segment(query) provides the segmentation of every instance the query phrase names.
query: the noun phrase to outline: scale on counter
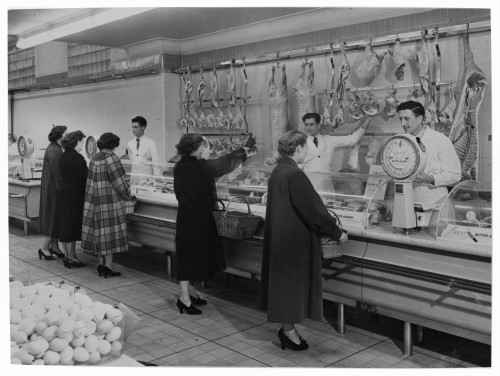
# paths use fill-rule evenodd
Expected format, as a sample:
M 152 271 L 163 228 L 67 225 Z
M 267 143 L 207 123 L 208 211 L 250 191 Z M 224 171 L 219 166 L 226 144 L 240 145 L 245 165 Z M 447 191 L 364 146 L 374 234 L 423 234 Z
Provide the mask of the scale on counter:
M 84 141 L 84 149 L 86 158 L 90 161 L 94 156 L 97 152 L 97 144 L 96 139 L 92 136 L 87 136 L 85 140 Z
M 22 180 L 26 180 L 39 179 L 41 176 L 36 176 L 35 172 L 37 172 L 35 168 L 35 163 L 33 157 L 35 147 L 34 143 L 32 139 L 28 137 L 20 136 L 17 142 L 17 147 L 19 155 L 21 158 L 21 170 L 19 174 Z
M 399 134 L 393 136 L 387 140 L 383 147 L 381 157 L 381 163 L 384 170 L 387 174 L 395 180 L 394 187 L 394 196 L 392 226 L 396 228 L 409 229 L 416 228 L 419 224 L 417 220 L 416 209 L 420 211 L 422 208 L 416 208 L 415 204 L 413 182 L 416 175 L 422 170 L 425 165 L 425 149 L 417 137 L 409 134 Z M 419 217 L 424 218 L 423 214 L 419 212 Z

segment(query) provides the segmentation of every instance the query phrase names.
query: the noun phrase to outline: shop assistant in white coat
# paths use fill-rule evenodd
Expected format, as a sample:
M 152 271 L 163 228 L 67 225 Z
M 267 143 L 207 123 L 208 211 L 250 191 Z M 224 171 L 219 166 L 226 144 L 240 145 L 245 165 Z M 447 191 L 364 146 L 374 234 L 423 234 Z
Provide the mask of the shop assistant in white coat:
M 131 172 L 137 174 L 160 175 L 161 171 L 159 167 L 160 162 L 155 142 L 150 138 L 144 135 L 147 126 L 147 122 L 145 118 L 141 116 L 136 116 L 131 120 L 132 124 L 132 132 L 135 137 L 127 143 L 126 153 L 131 163 Z
M 461 178 L 461 165 L 453 145 L 447 136 L 430 128 L 424 123 L 425 109 L 421 103 L 414 101 L 408 101 L 400 104 L 397 108 L 402 127 L 405 133 L 415 136 L 417 141 L 422 144 L 425 154 L 425 165 L 422 170 L 414 179 L 414 200 L 416 208 L 420 207 L 424 211 L 435 208 L 448 194 L 447 186 L 455 185 Z
M 303 165 L 303 169 L 317 190 L 332 190 L 333 188 L 328 174 L 335 172 L 332 167 L 332 158 L 337 147 L 347 147 L 356 145 L 361 139 L 370 122 L 370 118 L 364 119 L 358 129 L 349 135 L 343 136 L 324 135 L 320 134 L 321 118 L 319 114 L 315 113 L 308 113 L 303 116 L 304 130 L 308 136 L 307 139 L 308 152 L 305 161 Z

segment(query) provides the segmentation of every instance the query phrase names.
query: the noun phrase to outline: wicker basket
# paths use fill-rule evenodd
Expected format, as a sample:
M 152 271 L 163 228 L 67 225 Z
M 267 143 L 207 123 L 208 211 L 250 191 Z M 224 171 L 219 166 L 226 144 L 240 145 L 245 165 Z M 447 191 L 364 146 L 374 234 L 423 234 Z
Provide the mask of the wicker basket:
M 217 226 L 218 235 L 226 238 L 240 240 L 252 238 L 254 236 L 262 222 L 262 218 L 251 213 L 249 202 L 246 202 L 248 210 L 248 213 L 244 213 L 236 211 L 228 211 L 231 201 L 228 202 L 227 209 L 223 202 L 219 200 L 223 207 L 222 210 L 217 210 L 213 211 L 214 218 Z

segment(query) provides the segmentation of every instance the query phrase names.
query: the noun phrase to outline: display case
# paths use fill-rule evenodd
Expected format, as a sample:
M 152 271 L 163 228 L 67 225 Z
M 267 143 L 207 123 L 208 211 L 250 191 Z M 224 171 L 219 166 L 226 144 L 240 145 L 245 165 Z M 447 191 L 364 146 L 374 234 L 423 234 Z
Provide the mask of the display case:
M 439 208 L 437 219 L 433 230 L 437 239 L 444 240 L 453 241 L 475 245 L 480 244 L 491 245 L 492 239 L 492 192 L 481 188 L 478 182 L 470 180 L 459 182 L 448 195 Z
M 164 202 L 174 194 L 173 181 L 173 164 L 166 164 L 158 165 L 150 163 L 151 164 L 136 164 L 132 163 L 128 160 L 121 160 L 127 174 L 127 179 L 130 185 L 131 194 L 140 200 L 142 199 L 151 200 L 159 202 Z

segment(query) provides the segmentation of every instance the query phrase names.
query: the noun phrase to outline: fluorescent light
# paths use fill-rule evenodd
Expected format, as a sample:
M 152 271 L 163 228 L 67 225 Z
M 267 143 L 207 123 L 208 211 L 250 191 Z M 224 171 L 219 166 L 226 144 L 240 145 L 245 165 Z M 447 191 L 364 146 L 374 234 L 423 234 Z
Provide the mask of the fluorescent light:
M 152 10 L 153 8 L 117 8 L 109 10 L 105 10 L 95 14 L 81 18 L 81 19 L 50 28 L 48 30 L 39 32 L 25 37 L 21 36 L 17 42 L 17 47 L 21 49 L 29 48 L 74 34 L 97 27 L 116 21 L 120 20 Z

